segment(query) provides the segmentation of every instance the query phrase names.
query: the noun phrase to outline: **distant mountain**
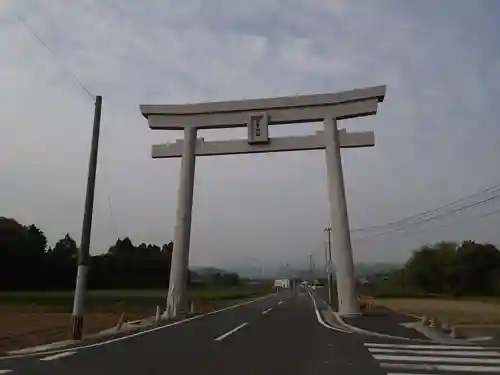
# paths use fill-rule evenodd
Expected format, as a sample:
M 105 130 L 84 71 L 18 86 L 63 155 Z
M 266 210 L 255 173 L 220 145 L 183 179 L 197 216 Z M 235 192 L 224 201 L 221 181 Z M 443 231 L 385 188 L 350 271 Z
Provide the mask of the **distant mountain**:
M 404 265 L 399 263 L 380 262 L 376 263 L 360 263 L 355 266 L 357 276 L 368 276 L 380 273 L 382 273 L 403 268 Z
M 211 276 L 218 273 L 224 274 L 232 271 L 229 271 L 214 267 L 195 266 L 189 268 L 191 271 L 197 273 L 199 276 L 204 277 Z
M 305 278 L 310 277 L 310 271 L 307 269 L 300 269 L 291 267 L 285 271 L 282 267 L 269 265 L 261 267 L 229 266 L 225 267 L 226 271 L 238 273 L 243 278 L 277 278 L 286 276 L 290 277 Z M 358 277 L 374 275 L 380 273 L 402 268 L 404 264 L 384 262 L 379 262 L 375 263 L 359 263 L 355 265 L 356 274 Z M 314 274 L 320 277 L 325 277 L 325 272 L 323 268 L 315 267 Z M 218 269 L 216 268 L 208 268 L 211 269 Z

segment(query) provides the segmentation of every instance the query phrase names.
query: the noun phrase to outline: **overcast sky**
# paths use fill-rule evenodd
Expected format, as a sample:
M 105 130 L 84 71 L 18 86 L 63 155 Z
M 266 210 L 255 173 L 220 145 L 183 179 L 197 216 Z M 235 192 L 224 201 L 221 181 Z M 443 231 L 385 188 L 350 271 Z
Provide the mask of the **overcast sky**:
M 76 84 L 67 67 L 94 95 L 103 95 L 103 114 L 91 252 L 104 253 L 117 237 L 130 236 L 134 242 L 163 243 L 173 240 L 180 159 L 151 160 L 150 145 L 183 137 L 179 132 L 150 130 L 138 108 L 139 104 L 159 104 L 241 99 L 341 91 L 375 85 L 387 84 L 387 95 L 376 116 L 340 123 L 350 130 L 374 130 L 377 138 L 375 148 L 342 150 L 351 228 L 383 224 L 442 205 L 482 188 L 500 182 L 500 22 L 500 2 L 453 0 L 388 1 L 316 0 L 145 0 L 50 0 L 44 1 L 0 0 L 0 216 L 12 217 L 25 224 L 35 223 L 45 231 L 52 245 L 68 231 L 78 242 L 80 237 L 93 111 L 92 99 Z M 323 229 L 329 222 L 324 151 L 197 158 L 190 264 L 225 265 L 235 263 L 259 264 L 282 262 L 306 266 L 308 253 L 313 252 L 318 262 L 322 260 Z M 355 261 L 404 261 L 417 245 L 442 239 L 491 241 L 500 244 L 500 216 L 476 217 L 499 208 L 498 199 L 416 228 L 358 240 L 366 234 L 353 236 Z M 270 136 L 306 134 L 320 129 L 320 123 L 271 127 Z M 206 140 L 245 137 L 245 129 L 202 132 Z M 17 17 L 17 12 L 54 53 L 50 53 Z

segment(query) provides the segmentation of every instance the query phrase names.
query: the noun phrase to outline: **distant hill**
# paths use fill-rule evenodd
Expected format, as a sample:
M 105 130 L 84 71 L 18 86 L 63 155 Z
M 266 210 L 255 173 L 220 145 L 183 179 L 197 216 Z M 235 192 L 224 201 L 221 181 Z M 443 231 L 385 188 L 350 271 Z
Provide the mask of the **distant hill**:
M 254 267 L 236 266 L 228 267 L 226 271 L 238 273 L 242 278 L 265 278 L 284 277 L 283 270 L 282 268 L 270 266 L 258 268 Z M 378 262 L 376 263 L 359 263 L 355 265 L 356 273 L 358 277 L 368 276 L 390 271 L 391 270 L 403 268 L 403 264 L 386 262 Z M 310 274 L 308 269 L 302 269 L 292 268 L 287 271 L 289 277 L 307 278 Z M 325 275 L 325 271 L 316 267 L 315 274 L 322 277 Z M 219 270 L 216 268 L 206 267 L 207 270 Z M 197 272 L 194 268 L 193 271 Z
M 368 276 L 393 270 L 400 269 L 403 267 L 403 264 L 398 263 L 381 262 L 377 263 L 360 263 L 355 266 L 357 276 Z
M 196 267 L 190 267 L 189 269 L 197 274 L 202 277 L 206 277 L 211 276 L 217 273 L 226 274 L 224 273 L 232 272 L 218 268 L 214 267 L 194 266 Z

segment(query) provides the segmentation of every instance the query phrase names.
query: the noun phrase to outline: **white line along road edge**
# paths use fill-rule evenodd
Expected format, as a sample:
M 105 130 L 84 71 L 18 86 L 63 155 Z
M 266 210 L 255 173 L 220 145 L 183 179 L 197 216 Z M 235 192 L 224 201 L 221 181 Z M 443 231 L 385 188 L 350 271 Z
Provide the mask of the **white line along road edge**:
M 242 324 L 221 335 L 214 339 L 214 341 L 220 341 L 232 334 L 241 329 L 247 325 L 249 324 L 246 322 Z
M 40 359 L 40 361 L 49 361 L 58 359 L 70 356 L 76 353 L 76 351 L 67 351 L 65 352 L 64 352 L 56 354 L 46 357 Z
M 309 296 L 311 297 L 318 322 L 323 326 L 332 330 L 339 332 L 345 333 L 352 334 L 353 332 L 341 329 L 342 328 L 335 327 L 328 324 L 324 322 L 318 309 L 317 306 L 316 302 L 314 298 L 310 292 L 308 292 Z
M 79 350 L 92 348 L 102 346 L 127 339 L 144 335 L 148 333 L 164 329 L 182 324 L 191 321 L 215 314 L 251 304 L 276 295 L 275 292 L 249 301 L 244 302 L 221 309 L 198 315 L 189 318 L 164 325 L 141 331 L 124 336 L 117 337 L 109 340 L 99 342 L 71 348 L 48 351 L 43 351 L 24 354 L 11 355 L 0 357 L 0 360 L 4 360 L 40 356 L 59 353 Z

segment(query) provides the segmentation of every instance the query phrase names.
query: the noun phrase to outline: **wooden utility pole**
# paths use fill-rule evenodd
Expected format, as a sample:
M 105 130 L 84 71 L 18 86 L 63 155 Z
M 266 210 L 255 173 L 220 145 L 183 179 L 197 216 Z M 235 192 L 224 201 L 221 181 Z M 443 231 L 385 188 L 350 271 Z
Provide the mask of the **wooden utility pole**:
M 78 254 L 78 264 L 74 297 L 74 301 L 72 317 L 72 336 L 74 340 L 82 340 L 84 313 L 84 302 L 86 290 L 87 278 L 90 256 L 90 245 L 93 209 L 98 155 L 98 149 L 102 102 L 102 96 L 96 96 L 94 116 L 89 165 L 82 230 L 81 241 L 81 245 Z

